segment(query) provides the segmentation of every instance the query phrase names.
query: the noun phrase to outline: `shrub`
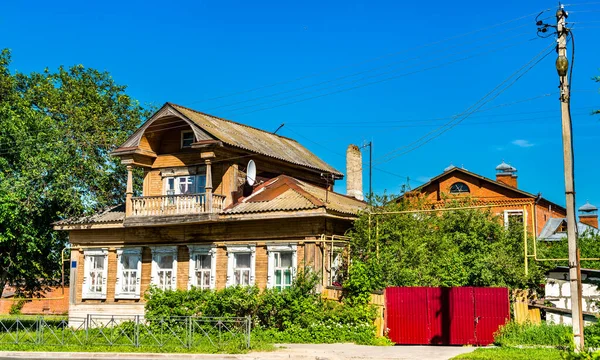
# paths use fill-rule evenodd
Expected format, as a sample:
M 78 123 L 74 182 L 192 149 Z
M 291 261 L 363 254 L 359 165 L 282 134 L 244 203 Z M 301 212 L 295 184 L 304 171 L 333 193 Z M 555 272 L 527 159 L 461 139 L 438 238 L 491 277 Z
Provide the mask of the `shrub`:
M 522 324 L 518 324 L 514 322 L 510 322 L 498 330 L 495 334 L 495 344 L 502 346 L 510 346 L 531 345 L 564 347 L 569 345 L 570 338 L 572 333 L 570 327 L 562 325 L 551 325 L 543 323 L 536 325 L 530 323 Z
M 20 315 L 23 307 L 27 302 L 27 300 L 26 300 L 21 299 L 16 301 L 10 306 L 9 313 L 11 315 Z

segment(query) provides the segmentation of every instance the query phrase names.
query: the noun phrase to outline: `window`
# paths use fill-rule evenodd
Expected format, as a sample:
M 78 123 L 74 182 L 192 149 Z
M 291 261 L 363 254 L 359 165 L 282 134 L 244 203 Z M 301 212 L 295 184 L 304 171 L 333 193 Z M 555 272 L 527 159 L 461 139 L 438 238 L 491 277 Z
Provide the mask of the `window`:
M 331 255 L 330 277 L 329 286 L 341 286 L 343 281 L 342 277 L 343 255 L 343 248 L 333 248 Z
M 103 249 L 99 250 L 84 250 L 84 272 L 82 294 L 82 299 L 106 299 L 107 277 L 107 250 Z
M 169 177 L 165 178 L 165 194 L 168 195 L 195 194 L 201 193 L 205 193 L 206 177 L 203 173 L 203 175 L 189 175 L 185 176 Z
M 272 288 L 277 288 L 282 290 L 291 286 L 296 272 L 297 264 L 297 258 L 296 245 L 290 245 L 277 245 L 267 246 L 268 256 L 268 272 L 267 287 Z
M 188 288 L 196 287 L 202 289 L 215 289 L 216 258 L 216 249 L 212 247 L 188 245 L 190 252 L 189 281 Z
M 563 221 L 559 226 L 556 231 L 558 233 L 566 233 L 567 231 L 567 225 L 566 221 Z
M 177 262 L 177 247 L 158 247 L 152 249 L 152 270 L 151 283 L 161 290 L 174 290 L 177 288 L 176 284 Z
M 234 286 L 238 285 L 245 286 L 250 286 L 255 284 L 255 245 L 250 245 L 248 246 L 227 247 L 228 257 L 228 263 L 227 286 Z
M 140 299 L 141 265 L 141 248 L 125 248 L 117 250 L 117 276 L 115 288 L 115 298 L 120 299 Z
M 185 130 L 181 132 L 181 148 L 190 148 L 195 139 L 193 130 Z
M 464 183 L 460 182 L 455 182 L 457 183 L 452 184 L 450 188 L 450 193 L 452 194 L 469 193 L 470 191 L 469 187 Z
M 523 210 L 505 210 L 504 213 L 504 225 L 506 229 L 508 229 L 513 226 L 517 225 L 522 227 L 523 221 Z

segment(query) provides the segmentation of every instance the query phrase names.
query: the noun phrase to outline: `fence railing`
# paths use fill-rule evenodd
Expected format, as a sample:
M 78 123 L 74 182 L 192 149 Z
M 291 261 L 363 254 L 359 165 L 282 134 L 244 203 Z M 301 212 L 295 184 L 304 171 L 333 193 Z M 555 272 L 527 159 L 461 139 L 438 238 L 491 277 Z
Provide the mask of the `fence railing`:
M 132 198 L 132 216 L 179 215 L 211 213 L 217 213 L 223 210 L 225 195 L 211 194 L 209 199 L 206 193 L 199 193 L 197 194 L 165 195 L 161 196 L 145 196 Z
M 0 319 L 0 344 L 54 345 L 59 346 L 71 345 L 86 346 L 122 346 L 143 347 L 200 348 L 222 350 L 248 349 L 250 345 L 251 317 L 184 317 L 146 318 L 142 315 L 128 316 L 94 315 L 91 314 L 84 318 L 72 318 L 68 320 L 59 320 L 45 319 L 44 317 L 23 319 L 16 318 L 6 319 Z

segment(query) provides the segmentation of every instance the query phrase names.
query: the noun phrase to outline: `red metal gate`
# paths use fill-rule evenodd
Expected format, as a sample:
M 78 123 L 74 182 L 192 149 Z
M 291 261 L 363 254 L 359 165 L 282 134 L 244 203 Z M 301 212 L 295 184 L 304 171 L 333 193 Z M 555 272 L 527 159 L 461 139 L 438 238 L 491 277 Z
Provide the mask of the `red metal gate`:
M 489 288 L 467 287 L 441 288 L 423 287 L 392 287 L 386 289 L 386 320 L 390 339 L 398 344 L 482 345 L 487 345 L 493 342 L 493 333 L 510 319 L 508 288 Z

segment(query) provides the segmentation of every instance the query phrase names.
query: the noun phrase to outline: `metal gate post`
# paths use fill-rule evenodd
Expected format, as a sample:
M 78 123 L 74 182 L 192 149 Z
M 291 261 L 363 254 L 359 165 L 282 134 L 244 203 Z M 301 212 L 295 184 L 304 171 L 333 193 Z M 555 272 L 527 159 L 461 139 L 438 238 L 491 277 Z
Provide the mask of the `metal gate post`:
M 85 325 L 86 344 L 87 346 L 89 343 L 89 330 L 91 318 L 91 314 L 88 313 L 86 316 Z
M 250 349 L 251 343 L 251 317 L 250 315 L 246 315 L 246 348 L 249 349 Z
M 189 349 L 191 349 L 192 345 L 192 320 L 191 316 L 188 316 L 187 319 L 187 334 L 188 342 L 187 340 L 188 348 Z
M 135 347 L 140 347 L 139 335 L 140 319 L 140 315 L 136 315 L 135 319 L 134 332 L 134 339 Z

